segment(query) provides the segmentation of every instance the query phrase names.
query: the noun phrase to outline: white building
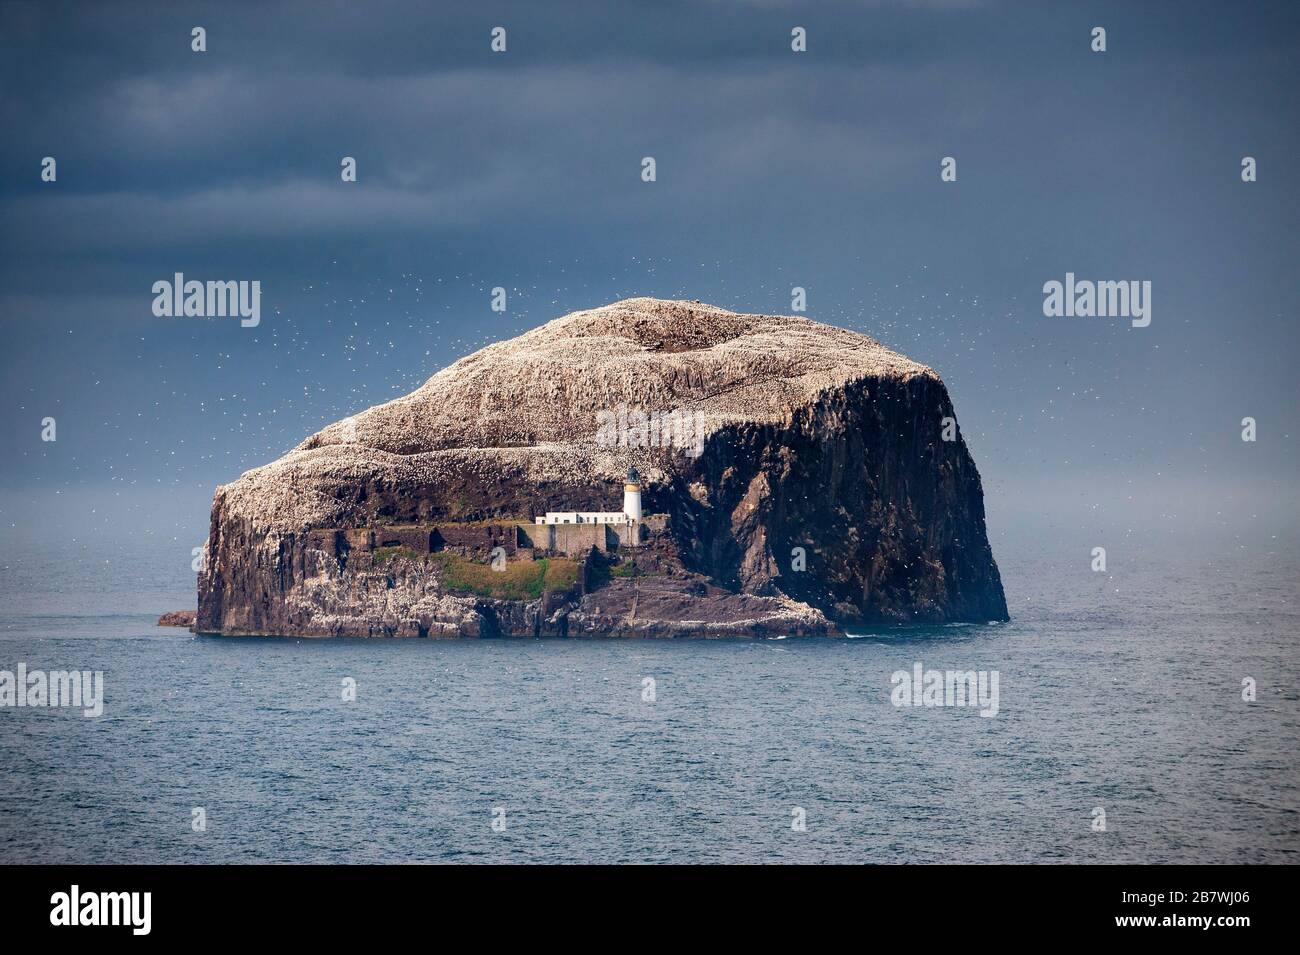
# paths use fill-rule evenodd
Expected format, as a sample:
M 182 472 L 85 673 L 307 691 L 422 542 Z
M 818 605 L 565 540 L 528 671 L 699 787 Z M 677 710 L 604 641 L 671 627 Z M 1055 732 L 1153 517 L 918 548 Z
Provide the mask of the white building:
M 642 519 L 641 492 L 638 473 L 635 468 L 630 467 L 624 487 L 624 509 L 620 512 L 548 512 L 543 516 L 535 516 L 535 525 L 561 524 L 620 524 L 639 523 Z

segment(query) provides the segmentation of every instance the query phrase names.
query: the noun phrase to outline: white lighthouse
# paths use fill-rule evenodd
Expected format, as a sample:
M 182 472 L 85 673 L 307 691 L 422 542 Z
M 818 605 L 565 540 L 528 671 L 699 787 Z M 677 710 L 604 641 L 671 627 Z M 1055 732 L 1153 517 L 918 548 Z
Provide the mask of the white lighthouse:
M 634 467 L 629 467 L 624 488 L 624 496 L 623 511 L 632 522 L 639 523 L 642 519 L 641 487 L 638 473 Z
M 534 520 L 536 525 L 571 524 L 607 524 L 618 525 L 641 524 L 643 520 L 642 513 L 641 490 L 639 475 L 633 466 L 628 471 L 624 487 L 623 511 L 617 512 L 561 512 L 549 511 L 543 516 L 536 516 Z

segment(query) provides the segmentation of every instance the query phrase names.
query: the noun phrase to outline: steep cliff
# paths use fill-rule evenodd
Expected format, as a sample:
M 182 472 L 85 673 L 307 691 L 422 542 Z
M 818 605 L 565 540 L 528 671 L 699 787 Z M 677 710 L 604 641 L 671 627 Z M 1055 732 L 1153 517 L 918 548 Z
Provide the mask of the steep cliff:
M 833 633 L 867 624 L 998 620 L 1007 618 L 1000 578 L 987 541 L 979 475 L 959 432 L 944 440 L 943 418 L 955 415 L 939 376 L 862 335 L 795 317 L 743 315 L 692 302 L 633 299 L 567 316 L 457 361 L 410 394 L 326 427 L 284 457 L 217 489 L 199 591 L 198 632 L 304 635 L 603 635 L 712 636 Z M 414 549 L 382 549 L 383 528 L 457 528 L 557 511 L 619 509 L 624 475 L 631 464 L 643 475 L 645 513 L 668 515 L 656 540 L 586 562 L 576 585 L 508 599 L 454 585 L 443 562 Z M 538 556 L 522 525 L 510 542 L 511 559 Z M 336 546 L 322 529 L 352 530 Z

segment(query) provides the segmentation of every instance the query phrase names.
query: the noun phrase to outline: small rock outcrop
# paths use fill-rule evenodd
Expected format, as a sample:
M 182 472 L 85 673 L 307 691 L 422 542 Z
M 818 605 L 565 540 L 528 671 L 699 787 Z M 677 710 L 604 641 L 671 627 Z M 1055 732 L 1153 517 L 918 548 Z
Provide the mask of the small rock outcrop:
M 802 318 L 737 314 L 699 303 L 641 298 L 564 316 L 514 339 L 486 347 L 440 371 L 413 393 L 333 423 L 283 457 L 217 489 L 198 591 L 198 633 L 369 636 L 729 636 L 836 633 L 873 624 L 1002 621 L 1007 615 L 1000 578 L 987 539 L 980 477 L 959 432 L 944 440 L 944 419 L 956 416 L 938 375 L 862 335 Z M 535 513 L 617 509 L 629 466 L 640 472 L 649 531 L 636 547 L 597 537 L 588 551 L 558 554 L 530 528 Z M 480 574 L 498 550 L 508 563 L 500 579 Z
M 158 620 L 156 625 L 162 627 L 182 627 L 189 628 L 193 627 L 196 621 L 196 611 L 188 610 L 183 610 L 164 613 Z

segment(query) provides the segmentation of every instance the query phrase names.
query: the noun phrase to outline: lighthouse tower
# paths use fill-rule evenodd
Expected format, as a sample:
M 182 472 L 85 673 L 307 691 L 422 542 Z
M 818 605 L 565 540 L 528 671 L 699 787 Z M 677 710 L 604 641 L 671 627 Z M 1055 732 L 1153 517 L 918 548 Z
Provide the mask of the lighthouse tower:
M 629 467 L 624 488 L 624 497 L 623 510 L 632 522 L 639 523 L 642 519 L 641 488 L 638 473 L 634 467 Z

